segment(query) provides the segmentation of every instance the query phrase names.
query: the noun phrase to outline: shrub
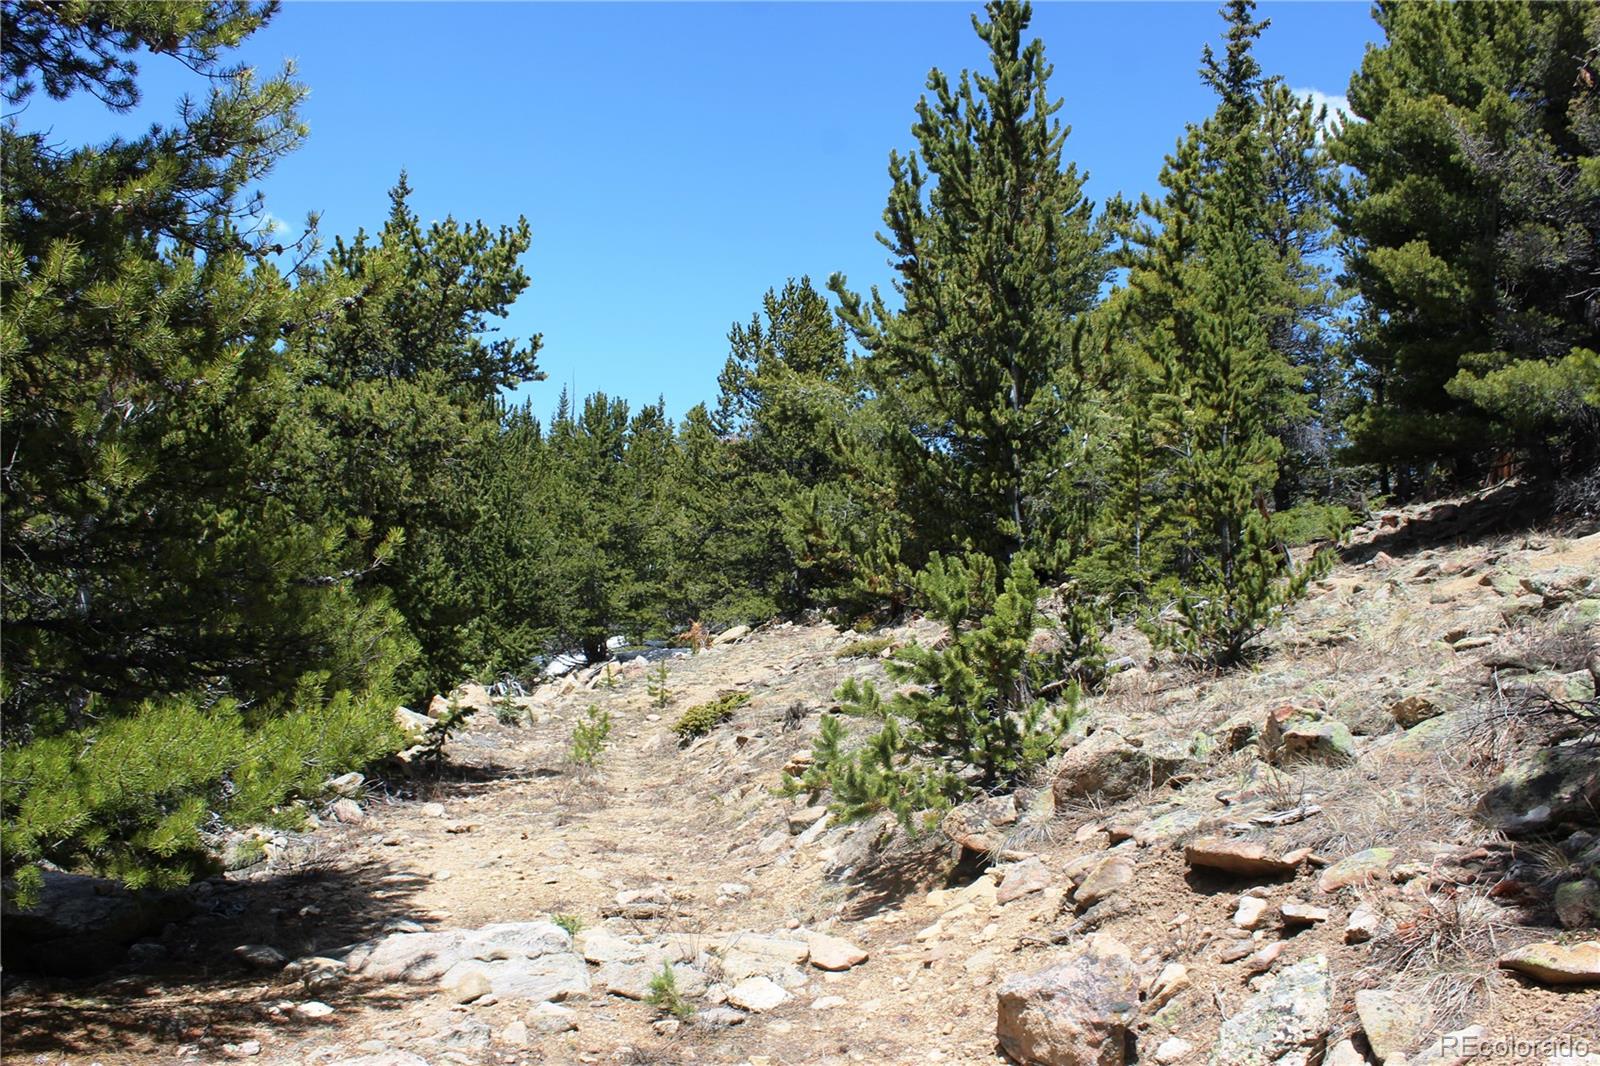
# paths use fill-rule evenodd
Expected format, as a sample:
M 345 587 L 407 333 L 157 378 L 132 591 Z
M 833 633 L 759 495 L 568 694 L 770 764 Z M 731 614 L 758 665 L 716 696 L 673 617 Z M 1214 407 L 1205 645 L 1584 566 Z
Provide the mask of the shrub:
M 602 711 L 595 705 L 590 705 L 584 718 L 574 724 L 569 743 L 569 760 L 581 772 L 592 770 L 598 763 L 605 749 L 612 726 L 610 712 Z
M 836 659 L 856 658 L 875 658 L 893 644 L 893 639 L 885 636 L 854 640 L 840 648 L 833 654 Z
M 584 923 L 580 916 L 569 914 L 557 914 L 552 917 L 552 923 L 564 930 L 570 936 L 575 937 L 584 927 Z
M 495 701 L 495 716 L 500 725 L 511 727 L 520 726 L 525 720 L 524 709 L 510 698 L 500 698 Z
M 650 981 L 647 1002 L 661 1012 L 680 1019 L 686 1019 L 694 1013 L 693 1005 L 677 990 L 675 973 L 670 962 L 665 962 L 660 971 Z
M 731 718 L 737 708 L 749 702 L 750 696 L 745 692 L 731 691 L 720 695 L 717 699 L 692 707 L 683 714 L 673 728 L 681 745 L 707 733 L 712 729 Z
M 918 583 L 931 615 L 949 626 L 946 646 L 937 650 L 910 645 L 887 666 L 894 681 L 912 683 L 885 701 L 871 682 L 846 681 L 836 694 L 842 713 L 878 721 L 878 731 L 860 747 L 847 751 L 840 716 L 824 716 L 813 749 L 813 762 L 802 777 L 788 779 L 787 791 L 832 792 L 831 810 L 844 821 L 888 810 L 909 830 L 915 812 L 939 810 L 976 793 L 1013 789 L 1052 754 L 1077 711 L 1078 685 L 1069 681 L 1059 702 L 1049 703 L 1035 692 L 1031 678 L 1040 658 L 1029 651 L 1037 619 L 1038 586 L 1026 559 L 1018 556 L 998 597 L 995 563 L 980 555 L 946 561 L 936 553 Z

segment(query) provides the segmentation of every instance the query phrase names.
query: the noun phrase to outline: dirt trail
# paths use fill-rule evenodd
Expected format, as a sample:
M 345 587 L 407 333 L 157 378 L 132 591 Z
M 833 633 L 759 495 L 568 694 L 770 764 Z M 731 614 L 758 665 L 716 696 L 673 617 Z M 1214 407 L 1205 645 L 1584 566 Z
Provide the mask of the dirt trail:
M 1277 968 L 1321 954 L 1338 977 L 1330 1044 L 1359 1030 L 1348 997 L 1402 980 L 1389 957 L 1345 937 L 1345 921 L 1358 906 L 1424 917 L 1437 900 L 1486 893 L 1504 873 L 1489 868 L 1438 889 L 1436 856 L 1498 846 L 1472 823 L 1467 785 L 1497 768 L 1468 734 L 1397 730 L 1386 707 L 1419 693 L 1464 716 L 1481 701 L 1486 671 L 1512 651 L 1524 656 L 1573 607 L 1550 608 L 1518 584 L 1516 574 L 1590 575 L 1600 569 L 1600 535 L 1580 539 L 1532 538 L 1385 555 L 1336 571 L 1272 638 L 1269 654 L 1253 668 L 1222 677 L 1136 667 L 1092 703 L 1090 720 L 1153 738 L 1226 735 L 1240 715 L 1255 721 L 1284 700 L 1317 706 L 1352 724 L 1360 764 L 1298 771 L 1292 788 L 1248 790 L 1260 771 L 1251 751 L 1219 752 L 1184 776 L 1115 801 L 1095 797 L 1051 811 L 1049 789 L 1022 795 L 1023 819 L 1005 839 L 1012 864 L 1031 855 L 1049 871 L 1043 888 L 1000 903 L 1001 869 L 956 865 L 957 850 L 940 833 L 878 850 L 879 825 L 806 827 L 802 799 L 778 795 L 782 768 L 809 746 L 819 717 L 846 676 L 884 677 L 880 659 L 836 655 L 857 637 L 827 625 L 777 625 L 669 664 L 669 706 L 655 706 L 642 668 L 617 670 L 615 683 L 560 682 L 521 702 L 529 721 L 512 727 L 484 711 L 452 744 L 444 778 L 368 786 L 359 823 L 340 823 L 325 804 L 320 827 L 276 839 L 267 865 L 199 889 L 200 915 L 168 929 L 143 959 L 90 982 L 27 980 L 8 984 L 5 1031 L 7 1061 L 344 1063 L 383 1066 L 491 1063 L 997 1063 L 995 989 L 1001 978 L 1060 958 L 1060 931 L 1073 925 L 1072 886 L 1104 852 L 1123 856 L 1137 869 L 1102 926 L 1132 949 L 1145 985 L 1169 963 L 1187 967 L 1187 989 L 1136 1024 L 1140 1063 L 1176 1035 L 1194 1046 L 1174 1064 L 1205 1063 L 1223 1022 L 1266 980 L 1228 952 L 1243 937 L 1281 946 Z M 729 1026 L 670 1023 L 648 1004 L 599 991 L 567 1002 L 576 1029 L 541 1032 L 523 1001 L 456 1003 L 434 983 L 376 983 L 351 974 L 313 987 L 277 968 L 250 970 L 234 953 L 239 944 L 269 944 L 289 959 L 329 955 L 393 929 L 463 929 L 562 916 L 635 940 L 674 934 L 837 934 L 869 952 L 867 962 L 840 973 L 806 967 L 786 1003 Z M 1460 1018 L 1437 1016 L 1437 1030 L 1479 1020 L 1496 1036 L 1600 1033 L 1593 989 L 1547 989 L 1495 970 L 1492 954 L 1461 963 Z M 1233 832 L 1254 814 L 1315 805 L 1323 813 L 1249 838 L 1325 851 L 1292 875 L 1258 884 L 1208 876 L 1187 866 L 1181 845 L 1200 831 Z M 1393 886 L 1331 893 L 1317 887 L 1325 863 L 1376 844 L 1399 848 Z M 612 741 L 593 780 L 579 781 L 564 757 L 573 725 L 592 703 L 613 715 Z M 1332 916 L 1305 928 L 1236 929 L 1236 910 L 1246 889 L 1275 907 L 1311 899 Z M 730 721 L 682 749 L 669 729 L 680 713 L 731 688 L 751 695 Z M 659 886 L 671 900 L 655 917 L 617 917 L 619 894 Z M 1513 941 L 1552 936 L 1524 915 L 1495 928 Z M 918 621 L 886 636 L 930 639 L 936 627 Z M 1407 976 L 1421 996 L 1440 975 Z M 300 1006 L 315 1000 L 333 1009 L 310 1019 Z

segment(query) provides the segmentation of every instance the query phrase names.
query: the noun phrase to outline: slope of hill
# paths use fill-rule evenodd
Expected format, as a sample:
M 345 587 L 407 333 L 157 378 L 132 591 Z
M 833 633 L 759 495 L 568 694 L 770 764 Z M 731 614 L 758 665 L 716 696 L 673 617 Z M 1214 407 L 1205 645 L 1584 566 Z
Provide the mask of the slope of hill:
M 667 661 L 666 696 L 641 662 L 577 674 L 500 706 L 473 685 L 457 697 L 482 709 L 451 743 L 444 773 L 337 784 L 305 831 L 263 830 L 230 846 L 237 870 L 185 892 L 182 913 L 135 944 L 106 972 L 83 979 L 7 975 L 7 1052 L 44 1062 L 255 1061 L 279 1063 L 992 1063 L 1011 1055 L 1051 1063 L 1366 1063 L 1577 1062 L 1600 1052 L 1600 775 L 1592 701 L 1600 660 L 1600 537 L 1530 533 L 1449 543 L 1452 506 L 1383 519 L 1269 638 L 1260 660 L 1229 675 L 1198 674 L 1155 656 L 1135 631 L 1113 635 L 1128 666 L 1088 701 L 1069 748 L 1032 790 L 959 808 L 938 831 L 912 839 L 879 822 L 833 825 L 822 809 L 780 792 L 784 769 L 803 765 L 820 716 L 845 677 L 884 678 L 881 647 L 939 635 L 923 620 L 862 638 L 825 624 L 776 624 Z M 588 775 L 567 758 L 570 735 L 592 705 L 611 714 L 609 749 Z M 681 746 L 671 728 L 683 712 L 733 690 L 750 697 L 704 735 Z M 31 964 L 91 963 L 86 940 L 48 942 L 41 918 Z M 90 890 L 75 905 L 109 914 L 118 895 Z

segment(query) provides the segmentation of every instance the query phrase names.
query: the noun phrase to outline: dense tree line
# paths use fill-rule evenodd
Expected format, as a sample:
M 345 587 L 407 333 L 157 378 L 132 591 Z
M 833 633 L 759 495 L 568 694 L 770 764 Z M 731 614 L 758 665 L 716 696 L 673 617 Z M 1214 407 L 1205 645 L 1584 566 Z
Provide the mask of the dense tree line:
M 895 273 L 891 293 L 789 278 L 731 328 L 718 396 L 674 423 L 662 401 L 636 409 L 604 393 L 508 407 L 505 391 L 538 378 L 539 340 L 501 337 L 495 324 L 525 289 L 529 224 L 420 223 L 401 175 L 383 228 L 319 247 L 314 228 L 288 248 L 266 228 L 254 188 L 306 135 L 290 73 L 258 81 L 226 59 L 276 5 L 6 1 L 3 29 L 6 99 L 89 93 L 117 111 L 134 106 L 142 54 L 179 56 L 210 88 L 170 124 L 103 144 L 62 148 L 11 119 L 3 136 L 3 550 L 4 868 L 25 895 L 40 862 L 110 872 L 135 885 L 177 884 L 204 867 L 221 827 L 293 816 L 328 776 L 396 750 L 392 710 L 474 675 L 532 677 L 558 651 L 602 658 L 613 635 L 639 641 L 819 609 L 856 623 L 921 608 L 951 627 L 945 647 L 911 652 L 893 667 L 924 694 L 883 699 L 868 686 L 841 693 L 844 709 L 879 722 L 868 745 L 848 751 L 837 719 L 826 720 L 807 788 L 830 791 L 842 813 L 921 810 L 1015 782 L 1046 756 L 1103 664 L 1097 635 L 1111 616 L 1136 621 L 1178 655 L 1232 664 L 1325 564 L 1301 550 L 1375 495 L 1472 484 L 1493 466 L 1554 480 L 1594 468 L 1600 409 L 1600 5 L 1378 4 L 1383 39 L 1352 76 L 1348 118 L 1327 116 L 1259 66 L 1253 46 L 1267 28 L 1249 0 L 1228 0 L 1219 50 L 1203 49 L 1199 75 L 1216 97 L 1212 116 L 1180 132 L 1153 196 L 1087 201 L 1027 4 L 997 0 L 974 22 L 988 65 L 953 79 L 936 70 L 915 109 L 910 153 L 891 153 L 882 234 Z

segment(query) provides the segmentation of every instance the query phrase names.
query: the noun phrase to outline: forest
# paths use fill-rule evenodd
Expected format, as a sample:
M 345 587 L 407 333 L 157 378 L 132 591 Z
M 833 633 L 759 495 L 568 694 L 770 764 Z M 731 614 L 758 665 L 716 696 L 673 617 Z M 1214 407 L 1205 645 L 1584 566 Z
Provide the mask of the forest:
M 275 0 L 196 3 L 5 0 L 0 328 L 3 777 L 0 860 L 24 900 L 43 863 L 115 876 L 133 888 L 171 888 L 209 869 L 223 827 L 287 819 L 333 775 L 374 764 L 405 746 L 393 715 L 471 678 L 534 684 L 557 654 L 604 659 L 612 642 L 685 641 L 732 626 L 820 612 L 863 631 L 916 610 L 949 624 L 953 639 L 896 663 L 918 689 L 890 697 L 846 686 L 840 706 L 883 722 L 871 744 L 849 751 L 830 716 L 802 787 L 830 790 L 840 811 L 918 812 L 1012 784 L 1051 752 L 1081 690 L 1106 670 L 1099 635 L 1113 620 L 1140 622 L 1159 647 L 1216 671 L 1248 663 L 1253 642 L 1327 567 L 1343 526 L 1374 506 L 1517 476 L 1569 510 L 1600 506 L 1600 3 L 1377 3 L 1380 40 L 1350 77 L 1348 116 L 1330 116 L 1258 63 L 1254 46 L 1269 27 L 1250 0 L 1227 0 L 1196 74 L 1215 96 L 1209 119 L 1173 132 L 1157 195 L 1089 202 L 1027 2 L 993 0 L 974 20 L 973 70 L 930 74 L 904 144 L 892 147 L 879 239 L 896 271 L 892 289 L 860 291 L 845 276 L 775 278 L 759 308 L 733 308 L 718 396 L 673 421 L 664 401 L 636 408 L 603 392 L 510 405 L 507 391 L 539 377 L 540 337 L 504 338 L 494 326 L 527 288 L 528 220 L 422 222 L 401 174 L 378 232 L 288 238 L 263 225 L 257 184 L 306 138 L 302 83 L 237 67 L 231 53 L 278 12 Z M 120 112 L 140 101 L 139 61 L 174 56 L 195 72 L 196 96 L 143 135 L 71 146 L 24 126 L 29 95 L 87 95 Z M 1046 656 L 1029 642 L 1046 619 L 1063 635 Z

